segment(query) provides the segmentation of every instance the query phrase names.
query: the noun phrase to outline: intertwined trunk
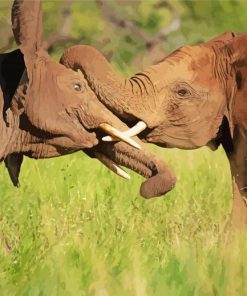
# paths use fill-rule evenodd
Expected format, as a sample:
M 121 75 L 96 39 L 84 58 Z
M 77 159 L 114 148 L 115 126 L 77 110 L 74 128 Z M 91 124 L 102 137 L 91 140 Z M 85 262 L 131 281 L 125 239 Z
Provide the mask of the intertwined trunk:
M 91 149 L 91 151 L 87 151 L 90 156 L 95 156 L 107 166 L 113 161 L 119 165 L 126 167 L 132 170 L 146 178 L 141 187 L 140 192 L 141 195 L 146 198 L 149 198 L 162 195 L 166 193 L 175 187 L 176 179 L 175 175 L 170 168 L 153 153 L 145 149 L 143 146 L 141 151 L 131 147 L 127 144 L 122 142 L 114 143 L 106 143 L 102 142 L 97 146 Z M 140 143 L 138 139 L 135 140 Z
M 153 82 L 157 77 L 153 80 L 152 76 L 156 75 L 155 71 L 152 67 L 145 71 L 138 73 L 129 79 L 125 79 L 120 75 L 114 71 L 112 67 L 102 54 L 92 47 L 83 45 L 75 46 L 68 49 L 61 58 L 60 62 L 69 68 L 82 71 L 91 88 L 97 96 L 99 100 L 120 118 L 126 121 L 133 121 L 142 120 L 151 128 L 160 122 L 160 116 L 157 112 L 159 102 L 158 101 L 156 88 Z

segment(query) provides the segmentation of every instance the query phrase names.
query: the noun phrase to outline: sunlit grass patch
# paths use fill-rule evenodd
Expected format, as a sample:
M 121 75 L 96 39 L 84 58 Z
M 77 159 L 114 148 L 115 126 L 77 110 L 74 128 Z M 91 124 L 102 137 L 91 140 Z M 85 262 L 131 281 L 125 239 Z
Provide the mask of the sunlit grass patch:
M 243 264 L 247 246 L 246 236 L 239 234 L 230 242 L 225 239 L 223 230 L 231 207 L 231 198 L 230 175 L 228 164 L 222 150 L 213 153 L 206 148 L 196 151 L 163 150 L 151 147 L 173 168 L 177 175 L 178 182 L 175 189 L 166 196 L 150 200 L 145 200 L 139 196 L 139 188 L 143 178 L 130 171 L 131 181 L 120 179 L 95 160 L 90 159 L 81 153 L 55 159 L 38 161 L 26 159 L 21 174 L 21 189 L 13 188 L 8 178 L 6 170 L 2 167 L 0 173 L 1 206 L 0 213 L 0 244 L 0 286 L 5 295 L 188 295 L 241 295 L 240 291 L 245 291 L 244 283 L 247 277 L 247 267 Z

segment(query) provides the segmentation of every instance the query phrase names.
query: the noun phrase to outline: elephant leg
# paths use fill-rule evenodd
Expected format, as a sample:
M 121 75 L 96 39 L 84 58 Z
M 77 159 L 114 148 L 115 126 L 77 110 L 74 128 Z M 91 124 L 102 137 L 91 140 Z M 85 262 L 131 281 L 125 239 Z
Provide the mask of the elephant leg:
M 241 196 L 240 190 L 234 179 L 233 180 L 233 201 L 231 217 L 231 225 L 235 228 L 242 229 L 247 226 L 247 209 L 246 196 L 245 198 L 242 194 Z

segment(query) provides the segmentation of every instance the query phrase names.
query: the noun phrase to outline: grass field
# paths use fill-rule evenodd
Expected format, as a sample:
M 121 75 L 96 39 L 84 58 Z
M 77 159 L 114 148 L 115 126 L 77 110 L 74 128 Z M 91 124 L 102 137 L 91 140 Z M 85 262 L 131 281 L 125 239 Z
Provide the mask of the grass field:
M 154 148 L 176 171 L 178 178 L 177 187 L 164 197 L 148 200 L 141 198 L 138 193 L 142 178 L 133 172 L 131 181 L 122 180 L 110 172 L 99 163 L 80 153 L 56 159 L 38 161 L 26 159 L 21 174 L 21 189 L 12 188 L 3 164 L 0 171 L 0 192 L 1 196 L 0 219 L 0 295 L 142 295 L 247 295 L 247 266 L 246 262 L 247 242 L 247 234 L 235 232 L 231 240 L 226 240 L 224 229 L 231 207 L 231 191 L 229 167 L 222 150 L 212 152 L 206 149 L 196 151 L 163 150 Z

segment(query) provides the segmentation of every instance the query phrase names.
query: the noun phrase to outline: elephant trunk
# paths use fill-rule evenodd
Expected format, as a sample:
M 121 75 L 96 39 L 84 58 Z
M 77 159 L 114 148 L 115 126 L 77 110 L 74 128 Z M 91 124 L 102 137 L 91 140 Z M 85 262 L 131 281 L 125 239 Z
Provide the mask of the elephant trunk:
M 156 102 L 156 95 L 155 88 L 149 76 L 145 71 L 137 74 L 128 80 L 125 79 L 115 72 L 112 67 L 102 54 L 92 47 L 84 45 L 77 45 L 69 48 L 63 55 L 60 60 L 63 65 L 76 71 L 80 70 L 83 74 L 89 85 L 101 102 L 111 111 L 125 122 L 143 120 L 149 128 L 152 128 L 156 123 L 155 109 L 157 109 Z
M 85 152 L 92 157 L 96 157 L 107 166 L 110 167 L 110 163 L 114 163 L 128 168 L 132 170 L 146 178 L 141 187 L 140 193 L 143 197 L 148 198 L 159 196 L 164 194 L 171 190 L 175 186 L 176 180 L 175 175 L 169 167 L 154 154 L 148 151 L 143 147 L 141 151 L 131 147 L 123 142 L 113 143 L 106 143 L 102 142 L 97 146 Z

